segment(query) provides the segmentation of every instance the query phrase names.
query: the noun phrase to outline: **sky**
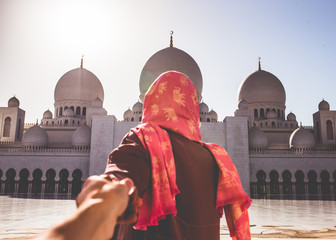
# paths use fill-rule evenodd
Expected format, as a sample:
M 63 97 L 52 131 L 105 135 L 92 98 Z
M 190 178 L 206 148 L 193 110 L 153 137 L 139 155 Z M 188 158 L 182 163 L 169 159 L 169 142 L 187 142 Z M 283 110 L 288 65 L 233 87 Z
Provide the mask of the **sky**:
M 291 111 L 303 125 L 312 125 L 312 114 L 318 111 L 318 104 L 323 99 L 328 101 L 332 110 L 336 110 L 336 0 L 209 0 L 205 1 L 195 0 L 98 0 L 94 1 L 80 0 L 0 0 L 0 107 L 6 107 L 9 99 L 15 95 L 20 101 L 20 108 L 26 111 L 26 123 L 31 123 L 41 120 L 44 112 L 48 109 L 54 112 L 54 89 L 60 77 L 68 71 L 79 67 L 82 55 L 84 55 L 84 67 L 92 72 L 100 79 L 105 91 L 104 107 L 110 115 L 114 115 L 122 121 L 123 113 L 137 102 L 139 94 L 139 79 L 141 71 L 147 60 L 158 51 L 169 46 L 170 31 L 174 31 L 174 46 L 188 53 L 199 65 L 203 78 L 203 100 L 209 107 L 217 112 L 219 122 L 227 116 L 233 116 L 238 104 L 237 97 L 240 84 L 258 68 L 258 57 L 261 57 L 261 68 L 277 76 L 284 86 L 286 93 L 286 115 Z

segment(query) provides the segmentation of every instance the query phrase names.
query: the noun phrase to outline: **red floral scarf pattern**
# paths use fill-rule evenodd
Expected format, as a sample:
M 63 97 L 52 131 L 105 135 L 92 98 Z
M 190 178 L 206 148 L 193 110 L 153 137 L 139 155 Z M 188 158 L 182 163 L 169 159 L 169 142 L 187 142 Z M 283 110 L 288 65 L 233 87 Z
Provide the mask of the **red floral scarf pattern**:
M 146 230 L 148 226 L 157 225 L 159 220 L 164 219 L 166 215 L 171 214 L 175 216 L 177 212 L 175 200 L 175 195 L 179 193 L 178 187 L 176 184 L 176 173 L 173 153 L 168 133 L 163 129 L 169 129 L 178 133 L 191 140 L 199 142 L 209 149 L 216 160 L 220 170 L 218 181 L 216 207 L 218 211 L 222 214 L 224 209 L 231 235 L 233 239 L 250 239 L 249 223 L 247 209 L 251 205 L 251 200 L 242 189 L 240 180 L 236 169 L 229 156 L 221 146 L 202 142 L 199 126 L 200 122 L 199 106 L 194 86 L 188 77 L 178 72 L 171 71 L 163 74 L 152 84 L 147 93 L 144 100 L 143 118 L 142 124 L 131 130 L 136 133 L 143 145 L 149 152 L 151 158 L 152 176 L 152 193 L 143 195 L 143 205 L 140 207 L 138 221 L 135 227 L 137 229 Z

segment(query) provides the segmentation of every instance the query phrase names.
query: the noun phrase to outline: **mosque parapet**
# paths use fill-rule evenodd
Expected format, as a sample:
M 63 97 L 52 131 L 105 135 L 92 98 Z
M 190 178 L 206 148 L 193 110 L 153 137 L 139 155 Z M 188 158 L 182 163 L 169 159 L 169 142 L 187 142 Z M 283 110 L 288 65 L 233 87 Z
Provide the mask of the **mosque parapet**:
M 72 143 L 70 142 L 48 142 L 48 148 L 73 148 L 72 145 Z
M 24 150 L 23 146 L 21 142 L 2 141 L 0 143 L 0 152 L 24 152 Z
M 27 129 L 37 124 L 35 123 L 25 123 L 24 125 L 24 129 Z
M 320 155 L 331 155 L 335 157 L 336 157 L 336 149 L 302 149 L 304 148 L 298 149 L 278 149 L 274 150 L 268 149 L 255 149 L 257 148 L 252 149 L 250 148 L 249 152 L 250 156 L 260 156 L 264 155 L 281 156 L 285 155 L 290 156 L 295 156 L 302 155 L 316 157 Z
M 289 146 L 288 142 L 280 142 L 278 143 L 269 143 L 268 145 L 268 149 L 286 149 L 286 151 L 289 147 Z
M 71 142 L 49 142 L 47 147 L 33 146 L 28 146 L 24 147 L 22 143 L 23 142 L 13 142 L 3 141 L 1 142 L 0 143 L 0 152 L 4 153 L 7 152 L 31 152 L 38 153 L 36 152 L 45 153 L 65 154 L 74 153 L 90 153 L 90 146 L 86 146 L 74 147 L 72 146 Z
M 90 148 L 32 148 L 30 149 L 25 149 L 25 153 L 27 154 L 32 153 L 39 153 L 42 155 L 48 155 L 50 154 L 55 155 L 69 154 L 73 155 L 82 154 L 90 154 Z
M 23 146 L 21 142 L 4 141 L 3 141 L 0 141 L 0 148 L 7 147 L 21 147 Z

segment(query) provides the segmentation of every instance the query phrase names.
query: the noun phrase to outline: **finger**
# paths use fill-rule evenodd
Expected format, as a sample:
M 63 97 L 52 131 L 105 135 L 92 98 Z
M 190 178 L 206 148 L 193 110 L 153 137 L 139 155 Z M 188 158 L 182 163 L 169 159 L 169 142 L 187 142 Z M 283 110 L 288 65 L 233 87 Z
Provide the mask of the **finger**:
M 121 184 L 125 184 L 127 187 L 128 191 L 128 195 L 132 195 L 135 189 L 134 183 L 130 178 L 126 178 L 120 181 Z
M 87 197 L 93 194 L 94 190 L 100 189 L 103 185 L 109 182 L 109 181 L 100 176 L 99 176 L 93 175 L 95 176 L 91 176 L 84 182 L 82 190 L 76 199 L 76 204 L 78 208 L 83 202 L 84 202 Z

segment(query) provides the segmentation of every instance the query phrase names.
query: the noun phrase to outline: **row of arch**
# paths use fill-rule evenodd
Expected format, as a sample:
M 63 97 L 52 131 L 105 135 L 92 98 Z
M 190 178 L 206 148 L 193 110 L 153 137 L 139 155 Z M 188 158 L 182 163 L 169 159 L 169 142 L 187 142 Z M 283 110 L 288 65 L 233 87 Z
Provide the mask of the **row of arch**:
M 270 111 L 274 111 L 277 115 L 278 118 L 281 119 L 285 119 L 284 112 L 283 110 L 278 109 L 276 110 L 275 108 L 269 109 L 271 108 L 266 108 L 266 110 L 263 108 L 259 108 L 261 109 L 254 109 L 254 117 L 257 118 L 265 118 L 267 113 Z
M 11 194 L 18 193 L 25 194 L 29 193 L 36 194 L 46 193 L 47 194 L 56 193 L 77 195 L 81 191 L 82 185 L 82 171 L 79 169 L 74 170 L 72 173 L 72 181 L 69 180 L 69 171 L 66 169 L 62 169 L 59 173 L 59 179 L 57 182 L 55 179 L 56 175 L 56 171 L 53 169 L 47 169 L 45 176 L 45 180 L 42 180 L 43 175 L 42 170 L 38 168 L 33 171 L 32 174 L 33 179 L 30 182 L 29 177 L 29 170 L 25 168 L 20 170 L 19 175 L 19 181 L 15 180 L 16 172 L 12 167 L 6 171 L 5 180 L 1 180 L 3 173 L 0 168 L 0 194 Z
M 295 172 L 294 176 L 295 180 L 292 177 L 291 171 L 286 170 L 281 173 L 282 181 L 280 181 L 280 175 L 276 170 L 272 170 L 269 174 L 269 181 L 266 181 L 266 174 L 262 169 L 256 173 L 257 182 L 251 183 L 251 194 L 252 198 L 296 199 L 301 200 L 305 199 L 316 200 L 336 200 L 336 171 L 334 171 L 333 176 L 334 181 L 331 181 L 329 172 L 325 170 L 321 171 L 319 177 L 315 170 L 308 171 L 305 182 L 305 176 L 303 171 L 299 170 Z
M 69 108 L 73 111 L 75 115 L 80 116 L 86 116 L 86 107 L 82 107 L 78 106 L 76 108 L 73 106 L 67 107 L 69 106 L 66 106 L 62 107 L 56 108 L 56 117 L 59 117 L 63 115 L 63 111 L 64 111 Z

